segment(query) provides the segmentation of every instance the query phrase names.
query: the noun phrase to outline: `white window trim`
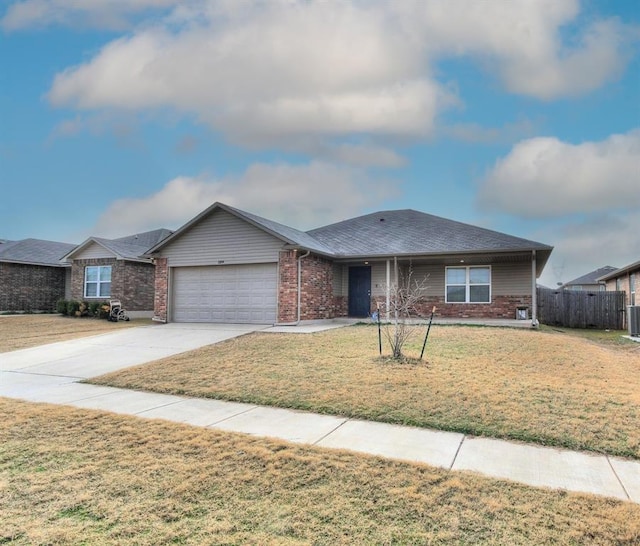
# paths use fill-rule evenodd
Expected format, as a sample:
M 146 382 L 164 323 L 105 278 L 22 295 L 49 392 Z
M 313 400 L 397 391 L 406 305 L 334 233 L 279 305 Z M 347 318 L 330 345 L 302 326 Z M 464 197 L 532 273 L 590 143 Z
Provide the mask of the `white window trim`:
M 105 281 L 101 281 L 101 270 L 108 267 L 111 271 L 110 272 L 112 275 L 113 270 L 111 265 L 98 265 L 94 266 L 85 266 L 84 277 L 84 288 L 83 292 L 86 299 L 102 299 L 107 298 L 111 296 L 111 289 L 109 295 L 102 295 L 101 290 L 102 285 L 107 283 Z M 98 281 L 87 281 L 87 275 L 88 269 L 93 267 L 98 268 Z M 97 293 L 95 296 L 91 296 L 87 295 L 87 286 L 88 282 L 97 283 Z M 111 286 L 111 279 L 109 283 Z
M 467 266 L 445 266 L 445 303 L 450 304 L 459 304 L 484 305 L 491 304 L 492 298 L 492 269 L 491 265 L 471 265 Z M 489 283 L 485 284 L 476 284 L 473 286 L 489 286 L 489 297 L 488 301 L 482 302 L 470 302 L 470 270 L 474 268 L 482 268 L 489 269 Z M 452 302 L 448 301 L 448 286 L 463 286 L 460 284 L 453 284 L 449 285 L 447 282 L 447 273 L 449 269 L 463 269 L 466 271 L 465 286 L 465 302 Z

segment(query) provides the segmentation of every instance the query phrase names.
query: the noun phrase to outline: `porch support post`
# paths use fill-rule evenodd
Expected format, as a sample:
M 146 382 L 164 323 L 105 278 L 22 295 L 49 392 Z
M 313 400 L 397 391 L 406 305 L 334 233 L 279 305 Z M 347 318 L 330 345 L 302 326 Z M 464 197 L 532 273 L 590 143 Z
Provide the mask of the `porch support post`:
M 532 252 L 532 314 L 531 318 L 533 327 L 538 327 L 537 310 L 537 297 L 536 274 L 537 269 L 536 264 L 536 252 L 534 249 Z
M 390 261 L 388 258 L 386 261 L 386 308 L 385 306 L 386 312 L 386 320 L 389 321 L 390 316 L 389 312 L 390 300 L 390 286 L 391 282 L 390 275 Z

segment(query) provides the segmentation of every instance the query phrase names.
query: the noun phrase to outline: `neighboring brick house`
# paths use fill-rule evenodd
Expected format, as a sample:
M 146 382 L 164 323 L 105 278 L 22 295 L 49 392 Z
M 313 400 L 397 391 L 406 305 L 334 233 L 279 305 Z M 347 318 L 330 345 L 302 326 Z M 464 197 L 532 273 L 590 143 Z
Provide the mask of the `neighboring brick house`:
M 70 298 L 81 301 L 107 301 L 118 298 L 131 317 L 144 317 L 153 315 L 154 297 L 155 268 L 151 260 L 141 256 L 150 248 L 169 235 L 171 231 L 164 229 L 160 229 L 116 239 L 106 239 L 92 236 L 62 257 L 71 265 Z
M 621 268 L 620 268 L 601 276 L 598 280 L 605 283 L 607 291 L 624 291 L 626 294 L 626 304 L 634 306 L 640 305 L 640 260 Z
M 606 288 L 605 283 L 599 280 L 603 276 L 604 276 L 618 269 L 616 267 L 608 266 L 604 266 L 561 285 L 562 289 L 581 291 L 604 291 Z
M 55 310 L 56 302 L 68 294 L 70 275 L 70 265 L 61 261 L 61 257 L 76 246 L 71 244 L 35 239 L 25 239 L 17 241 L 3 241 L 0 245 L 0 312 L 47 312 Z
M 190 322 L 285 323 L 350 316 L 365 317 L 378 305 L 388 308 L 391 286 L 412 274 L 412 279 L 426 279 L 422 300 L 422 313 L 426 314 L 434 304 L 440 317 L 515 318 L 524 314 L 536 322 L 536 282 L 553 250 L 551 246 L 412 210 L 382 211 L 304 232 L 221 203 L 215 203 L 147 252 L 146 256 L 153 259 L 156 265 L 155 318 L 161 321 Z

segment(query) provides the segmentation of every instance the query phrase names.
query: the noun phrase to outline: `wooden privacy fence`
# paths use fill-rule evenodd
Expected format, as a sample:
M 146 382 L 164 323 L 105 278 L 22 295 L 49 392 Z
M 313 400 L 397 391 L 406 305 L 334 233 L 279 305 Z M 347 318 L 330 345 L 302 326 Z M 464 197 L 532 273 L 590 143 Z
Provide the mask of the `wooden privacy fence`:
M 594 292 L 537 288 L 537 304 L 538 320 L 543 324 L 576 328 L 593 328 L 619 330 L 624 328 L 625 320 L 625 292 L 620 291 Z

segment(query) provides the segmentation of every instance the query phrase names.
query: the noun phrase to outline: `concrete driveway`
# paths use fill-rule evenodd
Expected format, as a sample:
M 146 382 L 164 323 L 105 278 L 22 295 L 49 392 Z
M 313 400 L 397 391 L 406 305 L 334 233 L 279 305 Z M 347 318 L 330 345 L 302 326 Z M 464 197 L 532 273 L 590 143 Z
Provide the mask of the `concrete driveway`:
M 0 396 L 31 399 L 36 391 L 58 385 L 63 385 L 180 353 L 256 331 L 268 328 L 268 325 L 218 324 L 173 324 L 151 325 L 9 352 L 0 354 Z

